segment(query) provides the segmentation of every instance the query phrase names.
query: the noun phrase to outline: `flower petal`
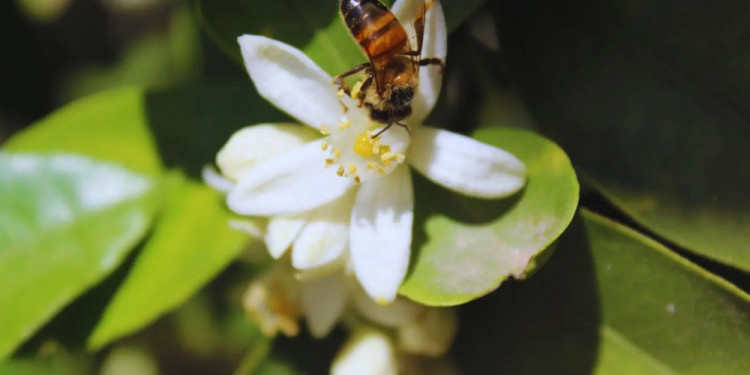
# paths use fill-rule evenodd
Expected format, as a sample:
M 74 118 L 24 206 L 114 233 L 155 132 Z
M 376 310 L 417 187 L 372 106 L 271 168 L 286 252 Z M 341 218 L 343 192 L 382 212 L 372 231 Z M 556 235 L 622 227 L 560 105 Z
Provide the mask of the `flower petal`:
M 406 122 L 411 125 L 420 125 L 433 108 L 438 98 L 441 88 L 443 77 L 442 73 L 437 65 L 432 65 L 420 68 L 418 92 L 412 103 L 413 113 Z M 425 18 L 425 26 L 421 58 L 440 58 L 444 63 L 447 55 L 447 30 L 444 15 L 440 1 L 435 1 L 427 12 Z M 420 8 L 424 0 L 400 0 L 395 3 L 391 9 L 398 19 L 405 25 L 409 25 L 414 16 L 416 10 Z M 407 33 L 411 35 L 413 31 L 411 27 L 406 27 Z
M 321 338 L 328 334 L 338 320 L 345 306 L 347 295 L 347 285 L 342 272 L 336 272 L 326 276 L 301 282 L 301 300 L 309 330 L 314 337 Z
M 280 258 L 292 244 L 299 235 L 307 220 L 308 213 L 298 213 L 300 214 L 274 216 L 269 220 L 264 238 L 266 245 L 271 256 L 276 259 Z
M 470 196 L 482 198 L 498 198 L 510 195 L 516 192 L 524 186 L 526 179 L 526 169 L 523 163 L 510 153 L 495 147 L 480 142 L 465 136 L 443 130 L 427 127 L 422 127 L 415 130 L 414 135 L 407 159 L 413 167 L 431 180 L 452 190 Z
M 331 375 L 349 375 L 353 374 L 364 375 L 396 375 L 398 372 L 398 366 L 393 344 L 385 333 L 369 328 L 360 328 L 351 336 L 334 360 L 331 370 Z
M 205 183 L 213 188 L 218 191 L 224 193 L 228 193 L 235 186 L 234 182 L 228 179 L 217 171 L 215 168 L 209 165 L 207 165 L 202 168 L 202 178 Z
M 356 275 L 365 291 L 379 304 L 388 304 L 394 300 L 398 289 L 407 271 L 412 235 L 413 211 L 413 195 L 410 171 L 403 165 L 383 178 L 373 180 L 363 184 L 357 195 L 351 218 L 350 246 L 352 264 Z
M 319 133 L 297 124 L 261 124 L 245 127 L 233 133 L 231 137 L 218 153 L 216 159 L 217 164 L 224 175 L 234 181 L 238 180 L 243 172 L 259 163 L 297 148 L 319 137 Z
M 312 269 L 326 266 L 340 260 L 348 244 L 349 224 L 352 202 L 351 193 L 310 212 L 307 223 L 294 244 L 292 254 L 292 264 L 294 268 L 302 270 Z
M 335 126 L 338 122 L 343 110 L 335 94 L 337 90 L 332 83 L 332 78 L 319 67 L 302 52 L 289 45 L 263 36 L 249 35 L 243 35 L 238 38 L 246 68 L 259 93 L 272 104 L 303 123 L 318 129 L 323 125 Z
M 267 216 L 300 212 L 314 208 L 338 198 L 347 192 L 353 184 L 352 180 L 338 177 L 333 169 L 324 167 L 325 154 L 320 151 L 322 139 L 310 143 L 296 150 L 266 161 L 259 165 L 244 172 L 234 189 L 228 194 L 227 203 L 230 209 L 239 214 L 246 215 Z
M 260 222 L 259 223 L 260 219 L 254 218 L 245 218 L 241 219 L 230 219 L 228 222 L 228 226 L 233 229 L 239 231 L 243 232 L 255 238 L 259 238 L 263 236 L 264 231 Z

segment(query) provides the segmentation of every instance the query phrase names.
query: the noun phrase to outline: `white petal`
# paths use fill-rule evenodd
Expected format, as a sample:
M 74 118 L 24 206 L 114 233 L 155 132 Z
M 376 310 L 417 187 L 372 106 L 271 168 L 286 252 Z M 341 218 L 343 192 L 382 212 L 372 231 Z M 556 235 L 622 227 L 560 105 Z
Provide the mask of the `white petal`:
M 351 259 L 355 273 L 365 291 L 379 304 L 388 304 L 394 300 L 398 289 L 407 271 L 412 237 L 413 209 L 413 195 L 410 171 L 405 166 L 401 166 L 385 177 L 373 180 L 363 185 L 358 192 L 352 214 L 350 239 Z
M 246 215 L 266 216 L 306 211 L 331 201 L 341 196 L 349 190 L 353 184 L 351 180 L 337 176 L 333 168 L 325 169 L 324 164 L 325 154 L 320 151 L 322 139 L 310 143 L 298 149 L 267 161 L 244 172 L 234 189 L 228 194 L 227 203 L 230 209 L 239 214 Z
M 411 165 L 431 180 L 457 192 L 470 196 L 482 198 L 498 198 L 510 195 L 516 192 L 524 186 L 526 179 L 526 169 L 523 163 L 510 153 L 495 147 L 480 142 L 465 136 L 443 130 L 427 127 L 421 127 L 415 130 L 414 135 L 407 159 Z
M 230 219 L 228 222 L 229 227 L 235 230 L 243 232 L 253 237 L 258 238 L 262 237 L 264 231 L 262 225 L 258 219 Z
M 236 182 L 244 171 L 255 166 L 259 163 L 297 148 L 319 137 L 319 133 L 311 129 L 295 124 L 258 124 L 260 125 L 249 126 L 236 131 L 218 153 L 216 159 L 217 164 L 224 175 Z
M 258 91 L 261 95 L 274 105 L 303 123 L 318 129 L 323 125 L 335 126 L 343 112 L 342 108 L 335 94 L 337 90 L 332 83 L 332 78 L 299 50 L 287 44 L 266 37 L 253 35 L 243 35 L 238 38 L 246 68 Z
M 228 193 L 236 184 L 222 175 L 211 166 L 206 165 L 202 169 L 202 178 L 205 183 L 218 191 L 224 193 Z
M 298 236 L 306 222 L 308 213 L 299 213 L 299 214 L 280 216 L 275 216 L 270 219 L 267 227 L 264 239 L 269 252 L 272 257 L 276 259 L 280 258 L 292 244 Z
M 393 346 L 388 336 L 381 332 L 367 328 L 361 328 L 349 339 L 342 349 L 337 355 L 332 366 L 331 371 L 331 375 L 349 375 L 353 374 L 364 375 L 396 375 L 398 372 L 398 366 Z
M 294 243 L 292 255 L 292 265 L 297 269 L 304 270 L 324 267 L 340 260 L 348 244 L 350 214 L 352 207 L 352 199 L 350 193 L 313 211 L 309 215 L 307 223 L 297 239 Z
M 398 343 L 400 349 L 409 353 L 434 357 L 442 356 L 450 347 L 457 331 L 458 322 L 458 318 L 454 309 L 448 308 L 427 308 L 424 314 L 421 315 L 419 319 L 415 319 L 399 327 L 398 332 Z
M 439 67 L 435 65 L 420 68 L 420 76 L 418 90 L 412 103 L 413 111 L 406 123 L 413 125 L 417 125 L 422 123 L 434 106 L 440 93 L 443 77 Z M 447 55 L 447 30 L 444 15 L 440 1 L 435 1 L 426 14 L 422 54 L 421 58 L 440 58 L 444 63 Z M 409 25 L 415 11 L 422 4 L 422 0 L 402 0 L 396 2 L 391 9 L 402 24 Z M 410 27 L 405 28 L 410 34 Z
M 365 293 L 361 288 L 357 287 L 351 294 L 351 300 L 353 304 L 363 316 L 378 324 L 390 327 L 397 327 L 413 320 L 425 312 L 426 307 L 402 297 L 397 298 L 390 304 L 385 306 L 375 303 L 370 296 Z
M 306 319 L 310 332 L 314 337 L 321 338 L 328 334 L 338 320 L 345 306 L 347 294 L 347 285 L 341 272 L 336 272 L 323 277 L 301 282 L 301 297 Z

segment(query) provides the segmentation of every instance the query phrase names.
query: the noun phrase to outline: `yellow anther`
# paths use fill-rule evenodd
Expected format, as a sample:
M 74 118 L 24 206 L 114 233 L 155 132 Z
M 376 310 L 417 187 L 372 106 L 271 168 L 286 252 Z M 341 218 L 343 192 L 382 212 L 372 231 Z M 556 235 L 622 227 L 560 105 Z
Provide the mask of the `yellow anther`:
M 341 164 L 336 172 L 338 176 L 344 176 L 345 171 L 345 167 L 342 165 Z
M 324 135 L 329 135 L 330 133 L 328 127 L 326 125 L 322 125 L 320 129 L 321 134 Z
M 333 154 L 335 158 L 340 158 L 341 156 L 341 150 L 338 148 L 334 148 L 333 150 Z
M 378 155 L 380 152 L 380 147 L 381 147 L 378 139 L 374 139 L 376 140 L 372 140 L 372 154 Z
M 338 126 L 339 130 L 344 130 L 350 127 L 351 126 L 351 122 L 348 120 L 344 121 L 346 122 L 341 122 Z
M 326 151 L 328 149 L 329 145 L 330 144 L 326 141 L 323 141 L 321 144 L 321 149 L 322 151 Z
M 382 145 L 384 146 L 380 146 L 379 151 L 380 154 L 390 153 L 391 151 L 391 150 L 390 146 L 386 145 Z
M 357 172 L 357 168 L 356 167 L 353 163 L 349 163 L 348 166 L 348 170 L 350 174 L 355 174 Z
M 380 157 L 381 161 L 385 163 L 389 163 L 393 160 L 396 159 L 396 155 L 390 152 L 384 152 Z
M 335 94 L 339 97 L 343 97 L 345 95 L 345 91 L 343 89 L 339 89 L 337 93 Z
M 334 162 L 334 160 L 329 158 L 327 159 L 325 159 L 325 166 L 326 168 L 331 166 Z
M 357 175 L 355 175 L 353 179 L 356 184 L 360 184 L 361 182 L 361 180 L 359 176 Z
M 396 153 L 395 156 L 396 162 L 400 164 L 404 162 L 405 160 L 405 155 L 401 153 Z
M 366 165 L 368 169 L 374 170 L 376 172 L 380 174 L 385 174 L 385 169 L 379 165 L 374 162 L 368 162 Z
M 373 153 L 373 149 L 372 145 L 373 141 L 370 136 L 368 132 L 366 132 L 359 135 L 355 140 L 353 146 L 353 150 L 356 154 L 361 156 L 367 158 L 371 157 Z

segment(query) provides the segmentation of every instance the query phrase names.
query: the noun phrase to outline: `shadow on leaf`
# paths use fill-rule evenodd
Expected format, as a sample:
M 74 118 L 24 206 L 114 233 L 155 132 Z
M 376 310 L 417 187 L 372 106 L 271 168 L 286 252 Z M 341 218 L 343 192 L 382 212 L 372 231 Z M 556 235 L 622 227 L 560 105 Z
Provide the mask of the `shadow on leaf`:
M 598 332 L 601 316 L 592 255 L 585 228 L 580 217 L 576 218 L 560 240 L 559 248 L 543 268 L 531 279 L 521 282 L 513 282 L 485 297 L 464 305 L 460 310 L 462 326 L 453 347 L 453 356 L 466 374 L 591 374 L 597 358 L 599 343 Z

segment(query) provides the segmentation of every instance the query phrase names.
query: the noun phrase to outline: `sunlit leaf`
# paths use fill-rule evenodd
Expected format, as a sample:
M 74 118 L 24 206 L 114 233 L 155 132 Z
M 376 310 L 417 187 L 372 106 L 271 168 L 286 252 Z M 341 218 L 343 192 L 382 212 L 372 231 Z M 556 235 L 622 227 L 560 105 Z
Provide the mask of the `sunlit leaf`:
M 750 146 L 750 75 L 748 71 L 748 41 L 750 37 L 750 3 L 743 0 L 731 0 L 714 3 L 693 0 L 680 2 L 677 12 L 673 2 L 662 0 L 645 2 L 619 1 L 548 2 L 505 2 L 497 13 L 505 50 L 527 103 L 540 126 L 570 152 L 571 158 L 596 189 L 620 209 L 643 226 L 674 243 L 712 259 L 750 272 Z
M 750 297 L 734 286 L 687 261 L 656 242 L 618 223 L 584 210 L 559 241 L 558 248 L 544 268 L 527 281 L 503 287 L 489 297 L 464 306 L 462 328 L 454 346 L 465 373 L 482 373 L 481 369 L 491 368 L 494 372 L 521 374 L 745 374 L 750 364 Z
M 427 305 L 453 305 L 463 303 L 488 293 L 496 288 L 508 277 L 522 278 L 534 271 L 549 254 L 543 251 L 562 233 L 572 218 L 578 203 L 578 184 L 575 173 L 565 153 L 553 143 L 531 132 L 521 130 L 493 128 L 480 131 L 474 136 L 479 140 L 509 151 L 524 162 L 528 170 L 528 183 L 524 190 L 513 197 L 501 200 L 484 200 L 464 198 L 435 186 L 420 178 L 416 180 L 416 205 L 415 241 L 419 246 L 413 261 L 413 269 L 399 292 L 406 296 Z
M 223 209 L 220 195 L 204 184 L 186 182 L 183 176 L 174 176 L 168 195 L 168 202 L 163 213 L 153 229 L 153 235 L 138 255 L 130 272 L 106 309 L 102 318 L 89 339 L 89 345 L 97 349 L 112 340 L 142 328 L 166 312 L 176 307 L 194 294 L 235 258 L 248 238 L 246 234 L 231 229 L 228 225 L 229 214 Z
M 0 358 L 5 356 L 77 295 L 96 283 L 117 267 L 127 253 L 140 239 L 148 228 L 159 201 L 154 181 L 142 175 L 134 173 L 113 164 L 96 162 L 88 158 L 64 154 L 37 155 L 0 153 L 0 275 Z
M 156 174 L 162 172 L 162 164 L 158 155 L 155 142 L 147 121 L 142 90 L 133 88 L 109 91 L 78 100 L 64 107 L 38 122 L 13 136 L 3 147 L 6 151 L 67 152 L 83 154 L 93 158 L 114 162 L 141 172 Z

